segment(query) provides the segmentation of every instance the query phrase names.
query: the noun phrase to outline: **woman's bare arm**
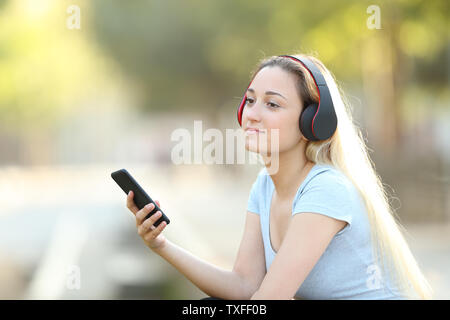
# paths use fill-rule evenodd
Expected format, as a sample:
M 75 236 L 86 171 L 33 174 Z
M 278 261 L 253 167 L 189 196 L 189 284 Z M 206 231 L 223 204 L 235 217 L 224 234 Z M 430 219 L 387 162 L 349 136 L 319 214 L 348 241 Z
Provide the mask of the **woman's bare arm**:
M 244 233 L 240 245 L 236 260 L 233 269 L 233 271 L 237 273 L 246 280 L 244 284 L 248 287 L 244 290 L 250 295 L 247 299 L 250 299 L 253 294 L 258 290 L 266 274 L 265 255 L 259 215 L 253 212 L 247 211 Z
M 146 206 L 140 210 L 137 208 L 133 200 L 133 194 L 131 191 L 127 197 L 127 207 L 136 215 L 136 225 L 138 229 L 138 233 L 142 238 L 148 247 L 167 261 L 196 286 L 208 295 L 215 297 L 232 300 L 245 299 L 249 299 L 255 291 L 255 274 L 253 273 L 255 262 L 259 270 L 264 264 L 264 260 L 258 261 L 265 257 L 262 249 L 262 240 L 259 229 L 259 217 L 252 212 L 250 221 L 247 215 L 247 221 L 235 268 L 231 271 L 218 267 L 195 256 L 186 250 L 171 242 L 162 234 L 165 226 L 162 222 L 156 229 L 153 225 L 160 216 L 160 210 L 147 219 L 144 218 L 154 209 L 153 205 Z M 161 207 L 156 199 L 157 206 Z
M 173 266 L 201 290 L 210 296 L 232 300 L 239 300 L 250 299 L 253 294 L 257 291 L 265 275 L 265 262 L 263 242 L 260 227 L 259 217 L 256 213 L 247 212 L 247 217 L 243 236 L 241 242 L 236 260 L 232 271 L 223 269 L 198 258 L 187 251 L 166 239 L 165 244 L 159 248 L 153 250 Z
M 216 266 L 195 256 L 186 250 L 166 239 L 166 241 L 162 248 L 153 249 L 153 251 L 162 257 L 174 267 L 190 281 L 207 295 L 229 300 L 250 299 L 251 295 L 245 291 L 246 286 L 244 285 L 245 279 L 236 273 Z

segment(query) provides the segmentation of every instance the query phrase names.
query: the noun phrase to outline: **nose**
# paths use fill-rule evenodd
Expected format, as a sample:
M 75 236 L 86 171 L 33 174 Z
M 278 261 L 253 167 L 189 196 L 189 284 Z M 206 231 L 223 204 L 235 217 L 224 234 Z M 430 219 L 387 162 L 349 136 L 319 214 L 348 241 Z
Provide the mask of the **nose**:
M 259 103 L 255 103 L 251 106 L 245 105 L 244 108 L 242 117 L 243 119 L 243 123 L 252 122 L 260 122 L 261 118 Z

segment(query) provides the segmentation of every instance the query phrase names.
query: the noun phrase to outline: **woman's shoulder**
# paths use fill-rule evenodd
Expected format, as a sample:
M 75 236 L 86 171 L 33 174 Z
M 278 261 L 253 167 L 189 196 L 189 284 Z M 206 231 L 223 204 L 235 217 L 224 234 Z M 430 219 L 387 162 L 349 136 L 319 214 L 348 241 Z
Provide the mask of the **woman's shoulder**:
M 345 174 L 340 170 L 332 165 L 324 164 L 316 164 L 310 171 L 301 186 L 293 203 L 293 214 L 305 212 L 312 212 L 322 214 L 336 219 L 346 221 L 349 225 L 338 233 L 340 234 L 345 230 L 350 230 L 354 220 L 354 216 L 359 214 L 354 189 Z
M 311 170 L 301 185 L 298 195 L 299 196 L 306 192 L 316 192 L 336 198 L 342 197 L 348 200 L 350 196 L 353 200 L 355 195 L 357 195 L 357 190 L 350 179 L 341 169 L 329 164 L 318 164 L 317 162 Z
M 300 187 L 304 187 L 310 184 L 320 184 L 325 182 L 328 184 L 338 183 L 343 184 L 351 184 L 350 179 L 338 168 L 330 164 L 320 163 L 315 163 Z M 262 181 L 266 179 L 270 176 L 265 166 L 259 170 L 256 180 Z
M 316 163 L 311 170 L 307 176 L 305 180 L 305 185 L 308 183 L 321 183 L 326 182 L 329 184 L 337 183 L 340 184 L 346 184 L 350 183 L 350 179 L 338 168 L 332 165 L 328 164 L 322 164 Z
M 354 193 L 356 189 L 351 181 L 342 170 L 330 164 L 320 163 L 315 163 L 297 190 L 297 197 L 301 196 L 305 191 L 313 189 L 318 191 L 323 190 L 328 190 L 334 194 L 345 193 L 349 191 Z M 269 184 L 270 176 L 265 166 L 259 170 L 255 183 L 259 187 L 265 187 Z

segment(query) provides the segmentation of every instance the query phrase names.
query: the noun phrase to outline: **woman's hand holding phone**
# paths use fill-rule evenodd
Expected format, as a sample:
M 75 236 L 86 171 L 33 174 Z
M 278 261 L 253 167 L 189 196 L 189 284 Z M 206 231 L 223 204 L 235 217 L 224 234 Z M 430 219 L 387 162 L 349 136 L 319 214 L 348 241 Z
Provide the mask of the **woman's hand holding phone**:
M 134 195 L 133 191 L 130 191 L 127 196 L 127 208 L 135 215 L 136 219 L 136 226 L 139 234 L 149 248 L 153 250 L 160 249 L 166 244 L 166 240 L 165 236 L 161 233 L 164 229 L 167 224 L 164 220 L 155 228 L 153 224 L 160 218 L 162 213 L 159 210 L 147 219 L 144 218 L 154 209 L 154 205 L 151 203 L 145 206 L 140 210 L 138 208 L 135 203 L 133 199 Z M 160 204 L 158 200 L 154 200 L 159 208 Z

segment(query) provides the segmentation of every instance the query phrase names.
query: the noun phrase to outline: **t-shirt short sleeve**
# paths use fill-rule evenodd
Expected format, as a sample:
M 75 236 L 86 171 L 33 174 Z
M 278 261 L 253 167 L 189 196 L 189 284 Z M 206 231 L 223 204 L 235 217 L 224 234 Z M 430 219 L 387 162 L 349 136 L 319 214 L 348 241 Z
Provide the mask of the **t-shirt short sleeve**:
M 260 214 L 260 206 L 259 201 L 260 203 L 261 185 L 261 181 L 263 177 L 263 170 L 261 170 L 254 182 L 251 188 L 250 193 L 248 198 L 247 209 L 249 211 L 258 214 Z
M 352 218 L 352 213 L 355 209 L 354 205 L 355 201 L 354 196 L 354 190 L 350 181 L 341 173 L 332 170 L 328 170 L 320 173 L 315 176 L 307 183 L 302 191 L 297 195 L 295 200 L 292 214 L 307 213 L 316 213 L 328 216 L 338 220 L 346 221 L 348 225 L 338 233 L 338 235 L 351 228 Z

